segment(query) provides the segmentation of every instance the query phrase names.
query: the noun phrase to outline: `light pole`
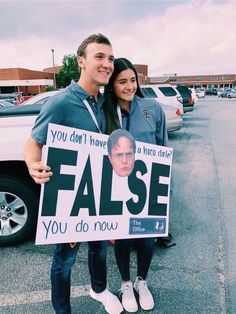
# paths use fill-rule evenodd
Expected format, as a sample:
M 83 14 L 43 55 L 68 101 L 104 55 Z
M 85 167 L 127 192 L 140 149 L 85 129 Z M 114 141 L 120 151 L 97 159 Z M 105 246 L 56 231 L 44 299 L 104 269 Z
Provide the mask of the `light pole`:
M 54 49 L 51 49 L 52 55 L 53 70 L 53 76 L 54 86 L 56 89 L 56 76 L 55 69 L 54 54 Z

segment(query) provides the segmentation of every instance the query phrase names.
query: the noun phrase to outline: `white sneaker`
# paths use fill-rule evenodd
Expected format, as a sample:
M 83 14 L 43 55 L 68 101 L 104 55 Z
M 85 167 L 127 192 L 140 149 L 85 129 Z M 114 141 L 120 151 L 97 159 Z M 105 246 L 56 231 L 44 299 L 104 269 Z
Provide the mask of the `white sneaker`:
M 134 287 L 137 292 L 139 295 L 139 302 L 141 307 L 145 310 L 151 310 L 154 306 L 154 301 L 151 293 L 148 288 L 145 280 L 141 280 L 143 279 L 141 277 L 137 277 L 135 283 L 134 282 Z
M 110 314 L 120 314 L 122 311 L 123 313 L 123 307 L 118 298 L 107 289 L 100 293 L 95 293 L 91 288 L 90 290 L 90 296 L 94 299 L 100 302 L 104 305 L 106 312 Z
M 133 289 L 133 286 L 131 281 L 124 283 L 122 283 L 121 287 L 120 292 L 122 295 L 122 304 L 124 308 L 127 312 L 132 312 L 130 313 L 137 312 L 138 308 L 138 304 L 137 304 Z

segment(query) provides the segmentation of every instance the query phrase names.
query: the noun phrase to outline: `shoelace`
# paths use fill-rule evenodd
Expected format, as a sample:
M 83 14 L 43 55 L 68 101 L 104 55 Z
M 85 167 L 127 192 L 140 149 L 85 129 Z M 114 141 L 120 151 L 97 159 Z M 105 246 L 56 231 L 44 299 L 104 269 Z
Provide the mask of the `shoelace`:
M 144 280 L 140 281 L 139 281 L 137 285 L 139 293 L 145 294 L 145 295 L 149 294 L 149 292 L 148 288 L 146 284 L 146 281 L 142 281 Z
M 121 289 L 120 290 L 120 294 L 122 294 L 126 293 L 126 295 L 128 298 L 132 297 L 132 286 L 128 285 L 123 285 Z

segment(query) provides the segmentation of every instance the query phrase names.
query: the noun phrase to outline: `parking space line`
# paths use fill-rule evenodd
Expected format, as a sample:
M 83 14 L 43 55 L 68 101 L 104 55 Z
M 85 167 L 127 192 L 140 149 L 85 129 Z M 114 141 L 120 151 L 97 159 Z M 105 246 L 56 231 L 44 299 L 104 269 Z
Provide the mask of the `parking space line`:
M 13 294 L 14 293 L 8 294 L 1 294 L 0 297 L 0 307 L 12 306 L 26 304 L 30 304 L 48 301 L 51 301 L 51 290 L 43 290 L 41 291 L 27 292 L 23 293 Z M 90 285 L 84 285 L 80 286 L 75 286 L 71 287 L 71 297 L 73 298 L 77 298 L 83 296 L 87 296 L 89 295 Z

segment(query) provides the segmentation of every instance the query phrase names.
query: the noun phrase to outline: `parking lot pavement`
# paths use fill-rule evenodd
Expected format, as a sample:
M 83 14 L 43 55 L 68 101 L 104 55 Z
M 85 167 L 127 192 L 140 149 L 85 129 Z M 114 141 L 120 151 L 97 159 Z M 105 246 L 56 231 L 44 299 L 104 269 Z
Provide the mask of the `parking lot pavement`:
M 236 314 L 236 275 L 234 266 L 236 257 L 236 253 L 234 237 L 236 216 L 235 209 L 235 166 L 235 142 L 234 137 L 235 133 L 234 112 L 233 103 L 208 100 L 206 99 L 197 103 L 194 111 L 185 115 L 183 129 L 170 135 L 170 146 L 174 146 L 174 162 L 173 166 L 174 186 L 174 192 L 171 198 L 170 219 L 170 230 L 173 235 L 173 241 L 177 244 L 167 249 L 158 246 L 155 251 L 148 278 L 148 283 L 155 299 L 155 308 L 147 313 L 162 314 Z M 32 241 L 23 245 L 11 248 L 1 248 L 0 287 L 0 314 L 34 314 L 53 313 L 50 300 L 50 283 L 49 278 L 51 258 L 53 247 L 49 245 L 45 246 L 35 246 Z M 72 285 L 73 289 L 71 303 L 73 309 L 72 313 L 105 313 L 103 307 L 88 296 L 89 280 L 87 266 L 87 245 L 83 243 L 75 266 L 72 275 Z M 108 281 L 111 290 L 117 294 L 120 287 L 120 279 L 113 251 L 113 246 L 109 245 L 107 261 L 108 271 Z M 136 271 L 135 252 L 132 250 L 131 269 L 131 276 L 135 279 Z M 141 309 L 136 313 L 146 313 Z

